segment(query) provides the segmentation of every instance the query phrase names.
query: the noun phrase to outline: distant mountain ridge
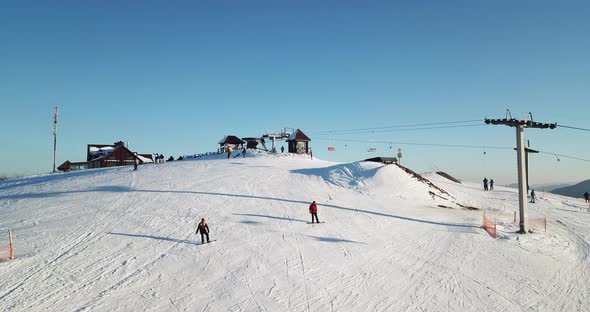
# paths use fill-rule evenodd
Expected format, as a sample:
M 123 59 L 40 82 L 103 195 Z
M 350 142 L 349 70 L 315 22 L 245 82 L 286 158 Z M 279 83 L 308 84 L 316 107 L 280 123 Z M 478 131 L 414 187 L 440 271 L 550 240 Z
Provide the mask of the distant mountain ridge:
M 556 189 L 558 189 L 572 186 L 575 183 L 561 183 L 557 184 L 532 184 L 528 186 L 532 189 L 545 191 L 550 192 L 551 192 Z M 507 186 L 507 187 L 518 188 L 518 183 L 513 183 L 508 185 Z
M 588 179 L 577 184 L 552 190 L 551 193 L 572 197 L 579 198 L 583 196 L 584 192 L 590 192 L 590 179 Z

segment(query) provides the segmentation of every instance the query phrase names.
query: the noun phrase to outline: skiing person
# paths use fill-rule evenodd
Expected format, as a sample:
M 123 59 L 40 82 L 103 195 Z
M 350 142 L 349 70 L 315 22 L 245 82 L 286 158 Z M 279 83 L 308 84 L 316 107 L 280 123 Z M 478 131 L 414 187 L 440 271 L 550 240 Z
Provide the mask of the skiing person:
M 231 155 L 231 148 L 228 147 L 227 152 L 227 158 L 230 159 Z
M 134 171 L 136 171 L 138 167 L 138 160 L 136 157 L 134 160 Z
M 488 181 L 487 177 L 484 177 L 483 183 L 484 187 L 484 191 L 487 191 L 488 189 Z
M 532 189 L 530 194 L 531 198 L 530 203 L 535 203 L 535 193 L 534 189 Z
M 207 239 L 207 243 L 209 243 L 210 242 L 209 237 L 209 229 L 207 223 L 206 223 L 204 218 L 202 218 L 199 224 L 195 233 L 196 234 L 201 233 L 201 240 L 203 245 L 204 243 L 204 237 L 205 235 Z
M 317 206 L 315 201 L 313 201 L 309 207 L 309 211 L 312 216 L 312 223 L 314 223 L 314 216 L 317 223 L 321 223 L 320 222 L 317 215 Z
M 244 147 L 242 151 L 242 155 L 244 159 L 246 156 L 246 148 Z
M 494 180 L 492 179 L 490 179 L 489 189 L 492 190 L 494 189 Z
M 590 202 L 590 194 L 587 192 L 584 193 L 584 198 L 586 203 Z
M 282 146 L 281 149 L 281 153 L 284 153 L 284 146 Z

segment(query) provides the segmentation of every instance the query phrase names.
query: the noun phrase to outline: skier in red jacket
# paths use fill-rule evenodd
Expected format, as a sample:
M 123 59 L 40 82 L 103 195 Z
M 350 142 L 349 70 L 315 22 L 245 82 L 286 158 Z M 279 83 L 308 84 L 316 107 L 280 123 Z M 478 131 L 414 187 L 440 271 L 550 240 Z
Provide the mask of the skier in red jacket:
M 317 215 L 317 206 L 315 201 L 313 201 L 310 206 L 309 209 L 310 213 L 312 216 L 312 223 L 314 223 L 314 216 L 317 223 L 321 223 L 320 222 Z
M 210 242 L 209 235 L 209 228 L 203 217 L 200 223 L 199 223 L 196 231 L 195 234 L 201 233 L 201 237 L 202 243 L 203 245 L 205 243 L 204 236 L 206 236 L 207 242 L 208 243 Z

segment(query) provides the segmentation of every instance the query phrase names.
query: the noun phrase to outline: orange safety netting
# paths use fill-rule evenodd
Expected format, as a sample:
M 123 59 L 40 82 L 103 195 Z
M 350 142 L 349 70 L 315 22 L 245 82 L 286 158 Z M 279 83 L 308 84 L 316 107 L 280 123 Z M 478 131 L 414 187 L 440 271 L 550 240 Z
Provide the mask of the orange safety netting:
M 0 261 L 5 260 L 9 260 L 11 257 L 11 252 L 10 247 L 8 244 L 4 245 L 5 244 L 0 244 Z
M 546 234 L 547 230 L 547 226 L 546 217 L 541 217 L 543 218 L 533 218 L 529 219 L 529 227 L 533 229 L 539 230 L 543 230 Z
M 496 223 L 491 221 L 484 213 L 483 219 L 483 223 L 482 228 L 491 236 L 495 238 L 496 238 Z

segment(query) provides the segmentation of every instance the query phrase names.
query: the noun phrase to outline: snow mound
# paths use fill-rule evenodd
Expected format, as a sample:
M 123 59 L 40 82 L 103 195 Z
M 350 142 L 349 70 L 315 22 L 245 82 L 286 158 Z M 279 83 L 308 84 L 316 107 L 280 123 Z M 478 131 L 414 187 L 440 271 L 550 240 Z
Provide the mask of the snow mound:
M 354 163 L 340 164 L 327 167 L 295 170 L 294 173 L 317 176 L 324 180 L 327 183 L 338 187 L 351 189 L 366 195 L 390 197 L 398 197 L 427 200 L 432 198 L 432 193 L 442 197 L 448 196 L 444 192 L 424 179 L 420 179 L 405 171 L 397 165 L 388 165 L 372 162 L 356 162 Z

